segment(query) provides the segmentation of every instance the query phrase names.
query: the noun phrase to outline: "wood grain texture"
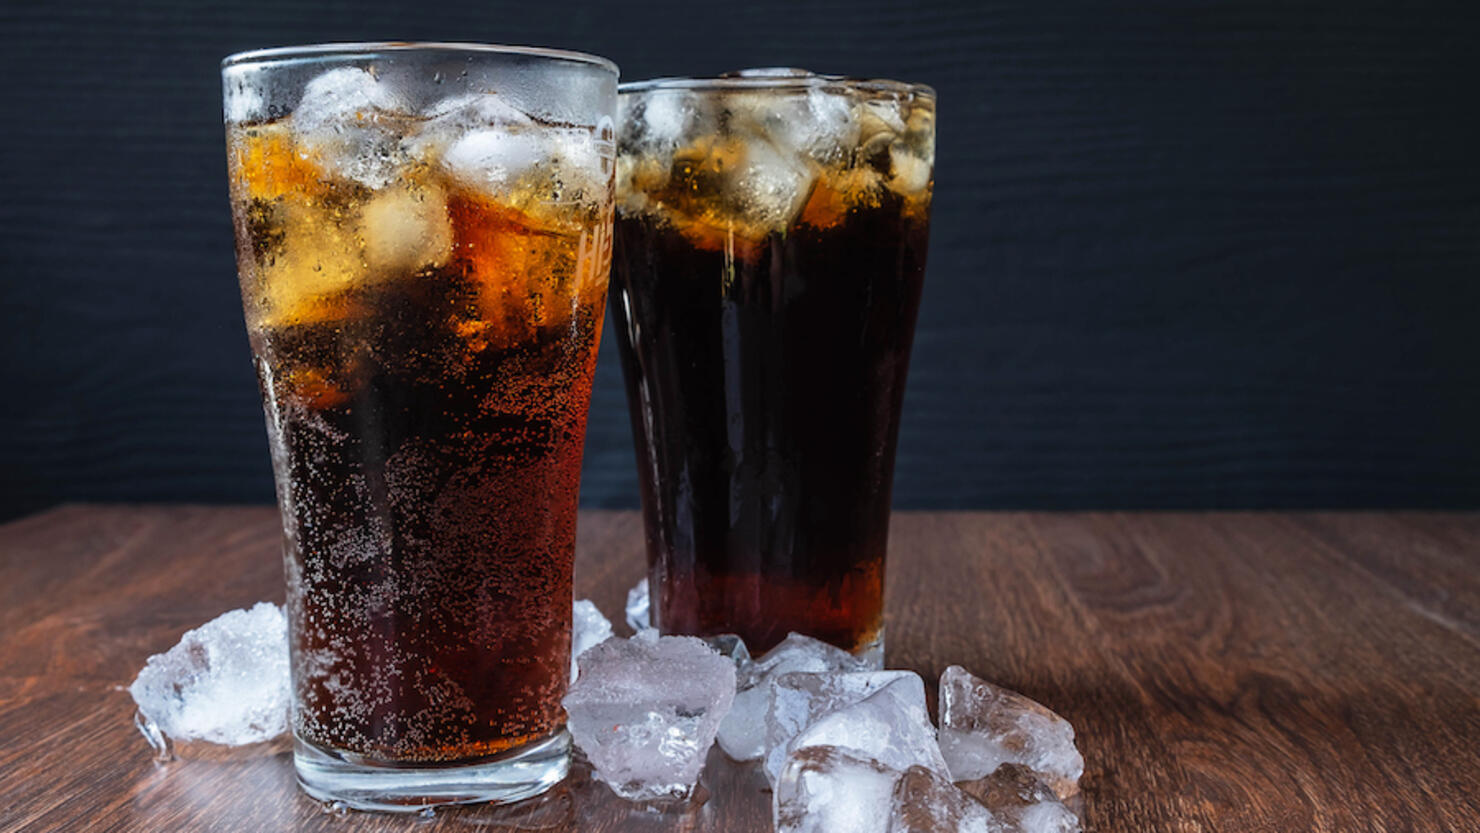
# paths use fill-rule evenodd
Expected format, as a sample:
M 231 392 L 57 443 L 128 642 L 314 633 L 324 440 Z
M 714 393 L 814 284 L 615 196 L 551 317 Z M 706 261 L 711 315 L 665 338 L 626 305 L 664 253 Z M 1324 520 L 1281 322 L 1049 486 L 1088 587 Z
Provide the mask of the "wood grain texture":
M 1480 516 L 1447 514 L 904 514 L 895 516 L 888 594 L 888 666 L 916 669 L 931 680 L 953 662 L 1047 703 L 1075 723 L 1086 760 L 1084 820 L 1090 833 L 1252 833 L 1256 831 L 1474 833 L 1480 809 Z M 329 815 L 295 789 L 288 753 L 272 748 L 222 754 L 199 749 L 168 765 L 155 764 L 131 725 L 127 684 L 148 654 L 168 648 L 183 631 L 227 609 L 282 596 L 276 515 L 259 508 L 69 506 L 0 527 L 0 831 L 517 831 L 768 831 L 769 805 L 760 773 L 713 752 L 703 780 L 708 801 L 660 812 L 620 801 L 582 770 L 542 799 L 514 806 L 445 809 L 431 822 L 369 814 Z M 585 512 L 580 527 L 576 590 L 613 614 L 642 570 L 641 523 L 633 513 Z
M 915 508 L 1480 507 L 1480 346 L 1473 320 L 1480 303 L 1480 111 L 1469 105 L 1480 70 L 1480 5 L 1458 0 L 1409 5 L 1372 0 L 1228 0 L 1219 3 L 764 0 L 742 3 L 450 0 L 433 3 L 276 0 L 82 0 L 65 3 L 13 2 L 0 7 L 0 82 L 11 118 L 0 135 L 0 391 L 0 516 L 11 517 L 64 500 L 272 501 L 270 471 L 232 261 L 217 62 L 235 49 L 330 40 L 432 38 L 566 46 L 612 56 L 629 79 L 783 65 L 928 82 L 940 91 L 937 187 L 930 260 L 899 448 L 897 505 Z M 582 498 L 591 506 L 635 508 L 636 476 L 615 351 L 603 346 L 593 402 Z

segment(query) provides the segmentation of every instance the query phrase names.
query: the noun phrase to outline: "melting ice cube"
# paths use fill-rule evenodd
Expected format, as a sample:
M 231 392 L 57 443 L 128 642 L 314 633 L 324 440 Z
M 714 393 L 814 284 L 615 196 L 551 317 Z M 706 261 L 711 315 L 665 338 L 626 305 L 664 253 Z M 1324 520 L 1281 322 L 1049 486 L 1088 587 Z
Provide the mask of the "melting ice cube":
M 907 678 L 920 679 L 911 671 L 881 671 L 877 672 L 834 673 L 793 672 L 776 675 L 768 687 L 768 704 L 765 717 L 765 770 L 769 781 L 775 782 L 785 761 L 790 741 L 801 731 L 826 715 L 866 699 L 890 683 Z
M 151 656 L 129 689 L 143 719 L 138 725 L 156 749 L 160 740 L 150 727 L 175 740 L 202 740 L 223 745 L 240 745 L 268 741 L 287 731 L 290 696 L 287 624 L 281 607 L 264 601 L 251 608 L 230 611 L 197 628 L 185 632 L 178 644 L 163 654 Z
M 885 833 L 889 818 L 893 787 L 901 773 L 876 762 L 833 747 L 819 746 L 802 750 L 789 759 L 775 785 L 773 796 L 773 819 L 776 833 Z
M 793 154 L 782 152 L 765 140 L 753 139 L 746 143 L 743 157 L 729 174 L 726 183 L 727 197 L 737 218 L 760 232 L 780 231 L 786 229 L 801 210 L 810 195 L 817 174 L 807 163 Z
M 889 683 L 861 701 L 828 714 L 797 733 L 789 744 L 789 756 L 812 746 L 836 747 L 852 755 L 873 760 L 887 767 L 901 771 L 916 765 L 944 774 L 947 770 L 926 710 L 923 685 L 917 674 L 909 673 L 904 677 Z
M 959 666 L 949 666 L 940 680 L 940 746 L 954 781 L 969 781 L 993 774 L 1005 762 L 1026 766 L 1046 782 L 1061 799 L 1078 793 L 1078 781 L 1083 772 L 1083 758 L 1075 746 L 1073 726 L 1057 714 L 1029 698 L 974 677 Z
M 631 639 L 610 638 L 581 655 L 580 672 L 564 701 L 573 738 L 592 763 L 596 775 L 622 797 L 634 800 L 686 797 L 693 789 L 721 720 L 734 698 L 735 674 L 734 664 L 694 637 L 660 637 L 646 631 Z
M 324 72 L 308 83 L 292 116 L 293 129 L 298 142 L 327 173 L 354 181 L 371 188 L 383 187 L 397 177 L 406 159 L 400 145 L 402 134 L 409 124 L 408 104 L 396 91 L 363 69 L 344 67 Z

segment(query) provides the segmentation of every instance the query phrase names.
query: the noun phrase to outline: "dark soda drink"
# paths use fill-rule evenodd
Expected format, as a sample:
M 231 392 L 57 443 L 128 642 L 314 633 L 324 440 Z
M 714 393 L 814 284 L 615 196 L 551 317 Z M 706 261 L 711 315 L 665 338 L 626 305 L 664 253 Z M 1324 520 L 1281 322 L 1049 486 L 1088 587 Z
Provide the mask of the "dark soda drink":
M 443 90 L 423 105 L 376 73 L 346 65 L 309 79 L 292 114 L 228 124 L 228 153 L 244 307 L 265 408 L 284 530 L 298 770 L 309 792 L 367 807 L 520 797 L 564 775 L 568 745 L 562 701 L 570 674 L 572 573 L 581 455 L 609 269 L 613 166 L 611 122 L 582 125 L 522 112 L 492 90 L 458 96 Z M 385 769 L 419 770 L 401 781 L 373 778 Z M 498 771 L 509 760 L 524 769 Z
M 622 87 L 613 307 L 638 457 L 656 625 L 665 632 L 709 636 L 735 632 L 758 654 L 796 631 L 881 659 L 885 562 L 895 445 L 925 262 L 933 154 L 933 96 L 924 88 L 884 82 L 851 82 L 794 73 L 751 75 L 711 82 L 652 82 Z

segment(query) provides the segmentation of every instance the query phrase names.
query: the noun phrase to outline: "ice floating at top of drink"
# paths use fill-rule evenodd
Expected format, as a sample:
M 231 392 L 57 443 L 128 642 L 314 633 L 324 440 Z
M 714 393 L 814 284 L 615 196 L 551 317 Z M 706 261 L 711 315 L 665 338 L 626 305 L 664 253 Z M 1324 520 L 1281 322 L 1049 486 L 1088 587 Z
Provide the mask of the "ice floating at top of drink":
M 665 216 L 697 244 L 720 248 L 731 235 L 750 243 L 798 224 L 824 229 L 834 227 L 854 207 L 877 205 L 883 191 L 899 194 L 914 211 L 927 211 L 933 182 L 935 104 L 929 88 L 886 81 L 858 81 L 800 72 L 745 71 L 730 79 L 665 79 L 622 86 L 618 193 L 624 213 Z
M 569 272 L 585 294 L 604 290 L 606 246 L 595 220 L 608 208 L 614 134 L 610 123 L 583 125 L 548 122 L 521 110 L 495 90 L 455 95 L 418 107 L 395 84 L 359 67 L 340 67 L 311 79 L 288 117 L 265 121 L 250 103 L 251 85 L 227 99 L 228 134 L 234 200 L 246 202 L 247 238 L 255 247 L 246 302 L 250 323 L 313 323 L 351 315 L 352 307 L 339 296 L 382 282 L 394 273 L 444 268 L 470 258 L 499 268 L 503 282 L 487 291 L 533 295 L 556 288 L 529 281 Z M 527 310 L 539 325 L 566 320 L 572 306 L 552 297 L 545 309 Z M 574 250 L 562 251 L 568 238 Z

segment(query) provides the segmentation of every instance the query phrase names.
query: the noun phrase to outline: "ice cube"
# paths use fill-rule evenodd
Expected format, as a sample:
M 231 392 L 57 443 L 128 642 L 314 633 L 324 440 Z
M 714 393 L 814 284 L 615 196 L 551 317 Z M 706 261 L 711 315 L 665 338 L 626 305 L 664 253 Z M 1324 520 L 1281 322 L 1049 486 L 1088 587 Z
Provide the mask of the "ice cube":
M 177 645 L 162 654 L 151 656 L 129 689 L 145 721 L 139 726 L 154 746 L 148 727 L 153 726 L 172 740 L 201 740 L 222 745 L 240 745 L 268 741 L 287 731 L 290 696 L 287 624 L 281 607 L 264 602 L 247 609 L 229 611 L 199 627 L 185 632 Z
M 959 782 L 956 786 L 987 808 L 1001 821 L 1018 826 L 1010 829 L 1024 833 L 1078 833 L 1080 825 L 1077 815 L 1057 798 L 1053 790 L 1026 766 L 1008 763 L 1001 766 L 992 774 L 976 780 Z
M 631 639 L 610 638 L 586 652 L 579 660 L 580 673 L 563 702 L 568 713 L 571 735 L 593 765 L 597 777 L 626 799 L 643 800 L 685 797 L 692 791 L 723 716 L 734 698 L 735 670 L 731 662 L 694 637 L 663 637 L 642 633 Z
M 954 781 L 975 780 L 994 773 L 1003 763 L 1022 764 L 1038 775 L 1062 800 L 1078 792 L 1078 781 L 1083 772 L 1083 758 L 1075 746 L 1073 728 L 1067 721 L 1044 706 L 1020 694 L 995 686 L 970 674 L 960 666 L 951 666 L 943 673 L 940 683 L 940 746 Z
M 382 187 L 397 177 L 406 159 L 400 145 L 402 132 L 409 126 L 409 105 L 398 93 L 361 68 L 342 67 L 321 74 L 308 83 L 292 116 L 294 132 L 299 143 L 326 173 L 353 181 L 374 189 Z
M 834 747 L 820 746 L 800 750 L 789 759 L 775 785 L 773 796 L 773 820 L 776 833 L 885 833 L 889 820 L 894 786 L 901 773 L 879 763 Z
M 861 128 L 852 102 L 847 94 L 813 87 L 790 108 L 796 112 L 778 111 L 767 132 L 777 147 L 826 165 L 841 161 L 858 143 Z
M 814 87 L 793 94 L 779 95 L 773 92 L 733 92 L 726 99 L 731 126 L 736 133 L 769 143 L 783 153 L 803 162 L 809 159 L 823 165 L 839 162 L 859 142 L 860 126 L 851 95 L 843 88 Z
M 767 141 L 754 138 L 745 144 L 742 158 L 727 178 L 727 196 L 736 217 L 754 232 L 765 233 L 785 230 L 800 212 L 810 193 L 816 178 L 816 172 L 801 159 L 790 153 L 783 153 Z
M 721 725 L 719 736 L 721 747 L 733 758 L 741 761 L 759 759 L 765 751 L 765 716 L 769 701 L 768 691 L 771 680 L 778 675 L 796 671 L 822 672 L 859 669 L 861 660 L 840 648 L 801 634 L 793 633 L 760 659 L 743 668 L 733 707 Z
M 625 615 L 626 624 L 636 632 L 650 627 L 650 614 L 649 583 L 647 578 L 644 578 L 629 590 L 626 598 Z
M 766 702 L 766 685 L 737 691 L 731 710 L 725 715 L 718 732 L 718 742 L 726 754 L 736 761 L 758 760 L 764 752 L 764 737 Z
M 547 128 L 513 131 L 499 128 L 469 131 L 455 140 L 442 156 L 441 163 L 454 180 L 472 189 L 494 196 L 507 195 L 520 181 L 547 180 L 591 194 L 597 193 L 605 183 L 602 152 L 593 132 L 585 128 Z
M 867 662 L 843 649 L 812 637 L 792 632 L 781 642 L 764 654 L 750 666 L 744 684 L 748 687 L 781 674 L 792 672 L 838 672 L 864 670 Z
M 920 193 L 929 185 L 932 173 L 931 164 L 924 159 L 912 153 L 901 144 L 896 143 L 890 147 L 891 175 L 887 185 L 890 189 L 903 196 L 908 196 Z
M 467 132 L 452 143 L 442 158 L 442 164 L 455 180 L 476 190 L 495 193 L 507 190 L 512 183 L 549 157 L 550 147 L 537 134 L 529 132 L 516 133 L 494 128 Z
M 923 685 L 918 675 L 911 673 L 906 677 L 890 682 L 865 699 L 828 714 L 797 733 L 788 745 L 790 755 L 812 746 L 836 747 L 853 755 L 871 759 L 885 766 L 902 771 L 916 764 L 945 775 L 947 769 L 926 710 Z
M 641 115 L 634 123 L 636 140 L 649 150 L 675 146 L 681 143 L 688 132 L 690 126 L 699 115 L 703 99 L 693 93 L 681 90 L 660 90 L 651 92 L 641 98 L 643 105 Z
M 574 602 L 571 660 L 571 681 L 576 680 L 578 673 L 578 657 L 589 649 L 611 637 L 613 633 L 611 623 L 590 600 L 581 599 Z
M 766 775 L 771 782 L 775 782 L 785 761 L 789 742 L 799 732 L 826 715 L 866 699 L 890 683 L 907 678 L 920 679 L 911 671 L 882 671 L 878 672 L 833 673 L 791 672 L 777 675 L 767 687 L 768 701 L 765 718 L 764 754 Z
M 414 185 L 407 184 L 393 186 L 376 193 L 364 204 L 361 214 L 361 235 L 363 239 L 366 262 L 372 269 L 398 273 L 418 271 L 425 268 L 439 266 L 447 260 L 452 251 L 452 230 L 446 206 L 446 193 L 433 183 Z
M 301 194 L 288 194 L 273 204 L 266 217 L 281 241 L 280 249 L 258 261 L 250 306 L 254 321 L 269 326 L 316 323 L 352 315 L 355 305 L 339 302 L 345 294 L 375 278 L 388 278 L 394 275 L 369 271 L 364 250 L 365 231 L 357 215 L 333 209 Z
M 941 775 L 917 766 L 909 768 L 895 784 L 892 795 L 888 833 L 1007 833 L 1008 828 L 994 817 L 992 813 Z
M 875 99 L 864 102 L 857 112 L 857 118 L 860 123 L 861 138 L 865 141 L 882 133 L 897 136 L 904 133 L 908 127 L 902 109 L 901 102 L 887 99 Z
M 436 102 L 422 112 L 422 125 L 405 139 L 403 145 L 410 156 L 432 165 L 445 154 L 448 149 L 467 133 L 492 128 L 505 130 L 531 127 L 534 123 L 530 116 L 517 108 L 495 93 L 487 92 L 456 96 Z

